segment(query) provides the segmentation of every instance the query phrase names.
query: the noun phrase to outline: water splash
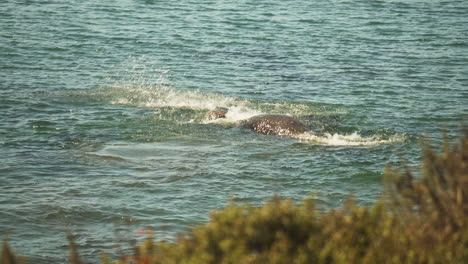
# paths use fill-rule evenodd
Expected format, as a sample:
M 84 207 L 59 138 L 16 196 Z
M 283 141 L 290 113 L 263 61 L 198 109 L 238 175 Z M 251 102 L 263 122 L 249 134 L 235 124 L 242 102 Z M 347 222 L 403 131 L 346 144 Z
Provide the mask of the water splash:
M 293 138 L 297 139 L 301 141 L 305 141 L 320 144 L 334 146 L 375 146 L 385 144 L 391 144 L 395 143 L 404 142 L 406 139 L 405 135 L 401 134 L 396 134 L 389 136 L 379 135 L 367 136 L 369 137 L 362 136 L 357 132 L 350 134 L 344 134 L 334 133 L 336 134 L 325 133 L 321 135 L 311 132 L 307 132 L 302 134 L 293 136 Z
M 197 91 L 188 91 L 178 90 L 160 85 L 137 85 L 137 86 L 122 84 L 117 84 L 106 88 L 109 92 L 108 95 L 112 98 L 110 102 L 113 104 L 117 104 L 132 105 L 137 107 L 156 108 L 166 107 L 183 108 L 190 108 L 196 110 L 205 110 L 212 109 L 218 106 L 227 107 L 241 103 L 238 99 L 227 97 L 214 93 L 210 94 Z
M 225 118 L 221 118 L 212 120 L 203 120 L 202 123 L 207 124 L 213 123 L 224 124 L 234 124 L 252 117 L 258 115 L 262 114 L 264 113 L 260 111 L 246 105 L 237 105 L 235 106 L 229 107 L 229 111 L 227 113 Z
M 234 123 L 261 114 L 283 114 L 293 116 L 322 115 L 328 113 L 338 113 L 343 114 L 342 110 L 329 107 L 315 105 L 309 102 L 279 102 L 253 101 L 241 98 L 226 96 L 218 93 L 206 92 L 195 90 L 179 90 L 173 88 L 165 82 L 153 83 L 133 83 L 118 83 L 108 86 L 102 87 L 98 93 L 99 97 L 113 104 L 128 105 L 143 108 L 182 108 L 191 109 L 197 111 L 206 111 L 215 109 L 217 107 L 225 107 L 229 109 L 225 119 L 208 120 L 202 120 L 201 123 Z
M 107 78 L 109 85 L 100 88 L 95 95 L 113 104 L 129 105 L 137 107 L 152 108 L 172 107 L 173 108 L 187 108 L 195 110 L 211 110 L 217 107 L 226 107 L 231 110 L 224 122 L 234 122 L 251 117 L 255 115 L 264 113 L 285 114 L 296 116 L 319 112 L 328 111 L 334 111 L 337 109 L 324 109 L 323 105 L 318 106 L 308 102 L 301 102 L 279 101 L 274 102 L 260 101 L 254 101 L 241 98 L 227 96 L 214 92 L 207 92 L 196 90 L 187 90 L 174 88 L 170 81 L 170 70 L 155 67 L 141 61 L 143 58 L 135 58 L 128 63 L 131 65 L 112 77 Z
M 99 93 L 101 97 L 113 104 L 128 105 L 138 107 L 159 109 L 163 108 L 182 109 L 190 109 L 199 112 L 187 120 L 174 120 L 180 123 L 189 123 L 235 125 L 241 121 L 262 114 L 284 114 L 299 117 L 313 117 L 316 122 L 322 123 L 324 117 L 346 114 L 347 110 L 341 109 L 331 106 L 318 105 L 308 102 L 275 101 L 271 102 L 263 101 L 253 101 L 245 99 L 227 96 L 217 93 L 194 90 L 185 90 L 173 88 L 168 80 L 169 70 L 157 69 L 151 69 L 152 75 L 148 75 L 148 67 L 136 66 L 124 74 L 130 78 L 117 80 L 112 84 L 101 88 Z M 319 144 L 334 146 L 374 146 L 402 142 L 406 140 L 405 136 L 400 134 L 387 135 L 379 133 L 371 136 L 362 136 L 357 131 L 350 134 L 330 133 L 323 131 L 319 133 L 310 131 L 293 137 L 298 140 Z M 203 120 L 204 111 L 215 109 L 217 107 L 225 107 L 229 109 L 226 118 L 211 120 Z
M 225 96 L 218 93 L 209 93 L 200 91 L 178 90 L 171 87 L 166 84 L 163 77 L 157 79 L 161 81 L 152 84 L 143 83 L 116 84 L 102 88 L 103 95 L 113 104 L 131 105 L 136 107 L 151 108 L 159 108 L 190 109 L 201 112 L 198 115 L 182 123 L 218 124 L 230 126 L 257 115 L 269 113 L 287 114 L 294 113 L 295 115 L 306 114 L 316 114 L 320 115 L 328 112 L 327 109 L 320 108 L 299 103 L 283 102 L 255 102 L 233 97 Z M 310 131 L 299 135 L 292 136 L 292 138 L 302 141 L 331 146 L 374 146 L 404 142 L 406 137 L 400 134 L 387 135 L 379 133 L 371 136 L 362 136 L 357 131 L 350 134 L 332 133 L 317 133 Z M 224 107 L 229 108 L 226 118 L 211 120 L 203 120 L 203 111 L 211 110 L 217 107 Z
M 216 93 L 208 93 L 195 90 L 180 90 L 172 88 L 168 80 L 169 70 L 159 69 L 155 69 L 151 70 L 152 74 L 149 75 L 144 72 L 148 71 L 143 67 L 145 70 L 129 70 L 122 75 L 129 75 L 129 79 L 123 79 L 113 80 L 113 84 L 102 87 L 98 92 L 101 98 L 108 100 L 112 104 L 116 104 L 129 105 L 137 107 L 154 108 L 170 107 L 175 108 L 188 108 L 196 110 L 209 110 L 217 107 L 246 106 L 248 101 L 226 96 Z M 138 69 L 142 67 L 135 67 Z

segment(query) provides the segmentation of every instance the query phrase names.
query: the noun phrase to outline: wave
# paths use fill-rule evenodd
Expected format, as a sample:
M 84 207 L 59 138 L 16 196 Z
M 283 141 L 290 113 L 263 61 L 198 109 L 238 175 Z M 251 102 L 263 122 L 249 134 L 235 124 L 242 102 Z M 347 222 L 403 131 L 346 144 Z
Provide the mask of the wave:
M 140 107 L 159 108 L 164 107 L 187 108 L 198 110 L 203 110 L 212 109 L 218 106 L 228 107 L 234 104 L 240 104 L 239 100 L 232 98 L 216 94 L 209 94 L 198 91 L 188 91 L 176 90 L 168 87 L 152 86 L 146 86 L 142 87 L 129 85 L 115 85 L 111 87 L 112 93 L 107 94 L 116 97 L 111 100 L 111 104 L 119 104 L 132 105 Z
M 193 118 L 183 121 L 183 123 L 234 125 L 241 121 L 260 114 L 283 114 L 298 117 L 314 116 L 312 121 L 320 123 L 319 125 L 326 125 L 327 116 L 340 116 L 347 113 L 347 110 L 305 102 L 294 102 L 276 101 L 270 102 L 250 100 L 222 95 L 218 93 L 189 90 L 180 90 L 172 88 L 166 81 L 165 76 L 168 71 L 161 71 L 155 83 L 149 83 L 137 78 L 127 82 L 119 82 L 101 88 L 98 93 L 100 97 L 108 101 L 112 104 L 128 105 L 145 108 L 160 108 L 189 109 L 195 111 Z M 389 135 L 379 133 L 369 136 L 362 136 L 356 131 L 349 134 L 329 133 L 325 130 L 319 133 L 311 131 L 292 137 L 298 140 L 318 144 L 334 146 L 373 146 L 403 142 L 407 139 L 404 135 L 396 133 Z M 224 119 L 204 120 L 203 116 L 205 112 L 218 107 L 227 107 L 229 111 Z
M 294 116 L 298 116 L 315 112 L 320 112 L 324 110 L 324 105 L 317 106 L 309 102 L 294 102 L 276 101 L 272 102 L 260 101 L 256 101 L 223 95 L 219 93 L 196 90 L 191 90 L 175 89 L 168 80 L 169 70 L 154 68 L 136 61 L 134 66 L 117 75 L 120 79 L 108 78 L 110 85 L 102 87 L 92 95 L 105 100 L 113 104 L 132 105 L 130 106 L 149 108 L 162 108 L 166 107 L 175 108 L 183 108 L 195 110 L 209 110 L 219 107 L 225 107 L 229 108 L 231 112 L 228 116 L 228 120 L 235 121 L 248 118 L 254 115 L 265 113 L 288 114 Z M 326 109 L 334 111 L 337 109 Z
M 334 146 L 375 146 L 379 145 L 386 144 L 400 143 L 406 141 L 406 136 L 402 134 L 396 134 L 389 136 L 379 135 L 367 136 L 369 137 L 361 136 L 358 132 L 354 132 L 351 134 L 344 134 L 335 133 L 333 134 L 329 133 L 325 133 L 321 135 L 311 132 L 307 132 L 302 134 L 293 136 L 293 138 L 297 139 L 301 141 L 305 141 L 320 144 Z

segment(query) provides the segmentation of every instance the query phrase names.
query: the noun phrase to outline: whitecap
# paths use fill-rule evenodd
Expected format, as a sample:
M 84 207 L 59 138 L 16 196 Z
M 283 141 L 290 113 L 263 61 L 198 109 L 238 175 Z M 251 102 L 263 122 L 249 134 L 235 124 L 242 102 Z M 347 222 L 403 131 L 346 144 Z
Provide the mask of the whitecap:
M 402 142 L 406 140 L 405 136 L 401 134 L 396 134 L 389 136 L 378 135 L 374 135 L 366 137 L 361 135 L 357 132 L 350 134 L 342 134 L 336 133 L 332 134 L 330 133 L 318 134 L 309 131 L 302 134 L 293 136 L 293 138 L 303 141 L 326 145 L 335 146 L 375 146 L 385 144 L 390 144 Z

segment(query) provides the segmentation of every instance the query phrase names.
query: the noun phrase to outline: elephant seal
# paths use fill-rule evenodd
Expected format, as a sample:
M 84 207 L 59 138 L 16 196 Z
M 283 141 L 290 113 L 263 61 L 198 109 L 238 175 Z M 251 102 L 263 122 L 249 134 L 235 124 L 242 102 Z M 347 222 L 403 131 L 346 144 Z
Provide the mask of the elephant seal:
M 292 117 L 287 115 L 273 114 L 264 114 L 260 115 L 254 116 L 245 120 L 241 121 L 237 124 L 241 127 L 248 128 L 258 133 L 268 135 L 273 135 L 288 136 L 292 135 L 301 134 L 309 130 L 307 128 L 303 123 Z M 225 118 L 229 108 L 222 107 L 218 107 L 213 110 L 208 111 L 205 115 L 205 120 L 213 120 L 221 118 Z
M 217 107 L 213 110 L 211 110 L 206 113 L 204 118 L 206 119 L 204 120 L 213 120 L 221 118 L 225 118 L 226 116 L 227 111 L 228 113 L 228 108 L 222 107 Z
M 252 117 L 242 122 L 240 126 L 248 128 L 261 134 L 270 135 L 274 135 L 287 136 L 301 134 L 308 130 L 305 125 L 301 122 L 290 116 L 285 115 L 271 114 L 265 114 Z

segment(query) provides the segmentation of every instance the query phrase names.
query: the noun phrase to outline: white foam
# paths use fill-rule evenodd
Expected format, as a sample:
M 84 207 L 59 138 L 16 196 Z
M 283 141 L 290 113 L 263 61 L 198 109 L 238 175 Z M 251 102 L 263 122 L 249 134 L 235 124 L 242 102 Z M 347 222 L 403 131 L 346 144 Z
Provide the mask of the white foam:
M 366 137 L 361 136 L 358 132 L 356 132 L 347 135 L 326 133 L 322 135 L 318 135 L 312 132 L 307 132 L 302 134 L 293 136 L 295 138 L 302 141 L 306 141 L 321 144 L 333 146 L 373 146 L 385 144 L 389 144 L 406 141 L 405 135 L 397 134 L 387 137 L 381 135 L 377 135 Z
M 208 120 L 190 119 L 188 123 L 200 122 L 204 124 L 209 124 L 213 123 L 230 125 L 264 113 L 247 100 L 224 96 L 216 93 L 209 93 L 198 91 L 177 90 L 158 82 L 155 84 L 118 84 L 106 87 L 104 92 L 113 104 L 133 105 L 139 107 L 159 108 L 163 107 L 186 108 L 197 110 L 212 110 L 218 107 L 225 107 L 229 109 L 225 118 L 221 118 L 213 120 Z M 390 144 L 405 141 L 405 136 L 398 134 L 387 136 L 383 135 L 363 136 L 356 132 L 349 134 L 333 134 L 327 133 L 323 134 L 319 134 L 309 131 L 302 134 L 292 136 L 293 138 L 303 141 L 332 146 L 375 146 L 385 144 Z M 283 105 L 274 105 L 273 110 L 289 110 L 293 109 L 292 105 Z M 267 109 L 271 108 L 271 104 L 265 104 Z M 297 107 L 302 105 L 293 105 Z
M 161 107 L 190 108 L 196 110 L 209 110 L 218 107 L 229 107 L 233 105 L 242 105 L 246 102 L 237 98 L 224 96 L 220 94 L 189 90 L 179 90 L 172 88 L 166 77 L 169 76 L 169 70 L 149 67 L 143 64 L 137 59 L 130 64 L 134 66 L 124 72 L 122 75 L 129 77 L 124 79 L 114 80 L 114 84 L 102 88 L 100 95 L 108 99 L 112 104 L 117 104 L 130 105 L 138 107 L 161 108 Z
M 195 110 L 211 110 L 217 107 L 225 107 L 229 109 L 229 112 L 224 120 L 212 120 L 207 123 L 231 123 L 247 119 L 255 115 L 265 113 L 288 114 L 295 116 L 324 111 L 310 104 L 287 102 L 254 102 L 240 98 L 225 96 L 218 93 L 204 92 L 196 90 L 184 90 L 174 89 L 168 79 L 171 70 L 156 68 L 150 65 L 145 64 L 144 58 L 130 58 L 129 65 L 134 65 L 128 68 L 120 75 L 124 76 L 116 80 L 109 79 L 113 84 L 102 88 L 97 95 L 104 97 L 112 104 L 129 105 L 137 107 L 152 108 L 161 108 L 165 107 L 180 108 L 187 108 Z
M 133 83 L 125 84 L 116 84 L 102 88 L 103 96 L 107 97 L 112 104 L 130 105 L 138 107 L 153 108 L 171 107 L 176 108 L 187 108 L 197 110 L 212 110 L 218 107 L 225 107 L 229 109 L 225 119 L 203 120 L 202 123 L 224 123 L 229 124 L 244 120 L 263 113 L 255 108 L 250 101 L 238 98 L 226 96 L 216 93 L 210 93 L 199 91 L 179 90 L 172 88 L 161 82 L 159 82 L 152 84 L 143 83 L 137 84 Z M 189 120 L 190 124 L 196 120 Z
M 227 107 L 231 108 L 231 106 L 245 106 L 248 102 L 236 98 L 224 96 L 216 93 L 206 93 L 199 91 L 192 91 L 178 90 L 159 84 L 142 84 L 138 85 L 128 84 L 115 84 L 104 88 L 105 96 L 109 97 L 112 104 L 133 105 L 139 107 L 159 108 L 164 107 L 187 108 L 198 110 L 208 110 L 213 109 L 216 107 Z
M 207 120 L 201 121 L 206 124 L 213 123 L 227 124 L 234 123 L 235 123 L 242 120 L 245 120 L 254 116 L 258 115 L 263 114 L 263 113 L 257 110 L 251 108 L 245 105 L 236 105 L 238 106 L 233 106 L 229 107 L 229 111 L 227 113 L 225 118 L 221 118 L 212 120 Z

